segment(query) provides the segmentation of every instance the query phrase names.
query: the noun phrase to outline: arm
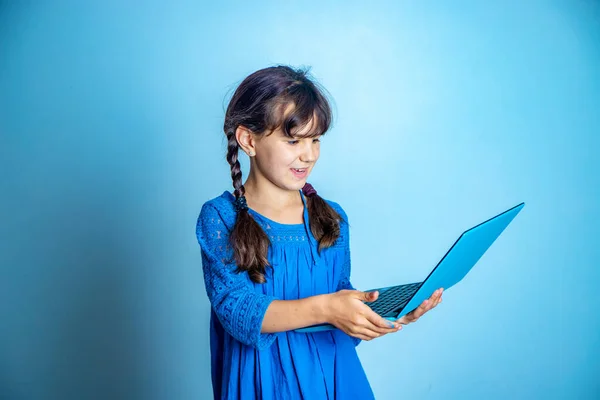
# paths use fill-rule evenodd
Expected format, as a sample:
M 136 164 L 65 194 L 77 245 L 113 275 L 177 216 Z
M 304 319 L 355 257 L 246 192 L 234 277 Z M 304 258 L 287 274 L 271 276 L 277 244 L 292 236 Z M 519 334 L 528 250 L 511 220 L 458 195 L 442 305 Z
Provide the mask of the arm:
M 245 274 L 239 274 L 235 273 L 236 266 L 233 257 L 233 251 L 229 243 L 229 232 L 225 221 L 213 206 L 205 204 L 202 208 L 196 227 L 196 235 L 201 248 L 203 272 L 206 290 L 212 308 L 225 330 L 237 340 L 247 345 L 260 349 L 270 346 L 275 339 L 275 335 L 270 333 L 262 333 L 261 328 L 266 310 L 275 298 L 256 292 Z
M 279 332 L 292 330 L 318 324 L 327 323 L 328 319 L 327 308 L 328 308 L 327 299 L 327 295 L 319 295 L 297 300 L 276 300 L 271 303 L 268 308 L 265 315 L 261 331 L 265 333 Z
M 387 333 L 394 332 L 401 328 L 401 324 L 394 324 L 383 319 L 363 303 L 367 301 L 374 301 L 377 297 L 378 293 L 366 293 L 354 290 L 350 282 L 350 260 L 349 241 L 347 217 L 339 205 L 338 210 L 343 219 L 340 228 L 341 234 L 339 239 L 343 249 L 343 266 L 336 293 L 314 296 L 298 300 L 274 301 L 269 305 L 263 321 L 262 332 L 277 332 L 291 330 L 317 324 L 326 323 L 332 324 L 353 337 L 356 344 L 362 339 L 369 340 Z

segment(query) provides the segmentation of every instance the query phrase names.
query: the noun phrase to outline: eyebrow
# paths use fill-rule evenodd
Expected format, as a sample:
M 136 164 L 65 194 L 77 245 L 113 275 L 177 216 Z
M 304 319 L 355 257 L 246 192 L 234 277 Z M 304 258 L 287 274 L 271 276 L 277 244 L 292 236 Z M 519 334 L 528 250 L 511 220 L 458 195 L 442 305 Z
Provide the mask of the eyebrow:
M 316 138 L 321 136 L 324 134 L 309 133 L 311 134 L 299 135 L 291 135 L 291 137 L 284 134 L 282 136 L 287 139 L 297 139 Z

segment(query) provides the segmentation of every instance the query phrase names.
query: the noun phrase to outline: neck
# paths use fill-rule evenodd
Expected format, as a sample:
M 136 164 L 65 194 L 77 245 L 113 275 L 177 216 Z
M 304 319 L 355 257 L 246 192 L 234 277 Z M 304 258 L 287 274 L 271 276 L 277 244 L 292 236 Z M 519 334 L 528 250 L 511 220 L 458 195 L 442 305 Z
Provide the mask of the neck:
M 275 185 L 263 176 L 259 176 L 251 171 L 247 179 L 244 184 L 246 191 L 246 198 L 251 208 L 268 208 L 274 210 L 281 210 L 291 206 L 297 205 L 302 202 L 300 196 L 297 190 L 289 190 L 283 189 Z

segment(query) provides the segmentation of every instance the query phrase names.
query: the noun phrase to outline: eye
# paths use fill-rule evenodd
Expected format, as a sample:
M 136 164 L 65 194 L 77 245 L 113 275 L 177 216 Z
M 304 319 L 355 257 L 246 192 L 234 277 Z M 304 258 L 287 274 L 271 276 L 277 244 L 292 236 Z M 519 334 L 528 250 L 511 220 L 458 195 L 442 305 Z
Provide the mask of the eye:
M 315 138 L 314 140 L 313 138 L 313 143 L 320 142 L 320 139 L 319 138 Z
M 291 145 L 295 145 L 300 141 L 296 140 L 290 140 L 292 141 L 288 141 L 286 142 Z

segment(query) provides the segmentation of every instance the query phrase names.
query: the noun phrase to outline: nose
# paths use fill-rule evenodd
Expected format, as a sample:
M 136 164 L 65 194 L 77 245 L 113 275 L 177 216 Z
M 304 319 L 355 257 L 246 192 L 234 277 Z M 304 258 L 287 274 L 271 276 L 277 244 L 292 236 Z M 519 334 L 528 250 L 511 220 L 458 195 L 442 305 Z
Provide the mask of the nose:
M 299 158 L 301 162 L 309 163 L 315 163 L 318 156 L 318 150 L 313 146 L 312 139 L 308 144 L 303 147 L 303 150 Z

